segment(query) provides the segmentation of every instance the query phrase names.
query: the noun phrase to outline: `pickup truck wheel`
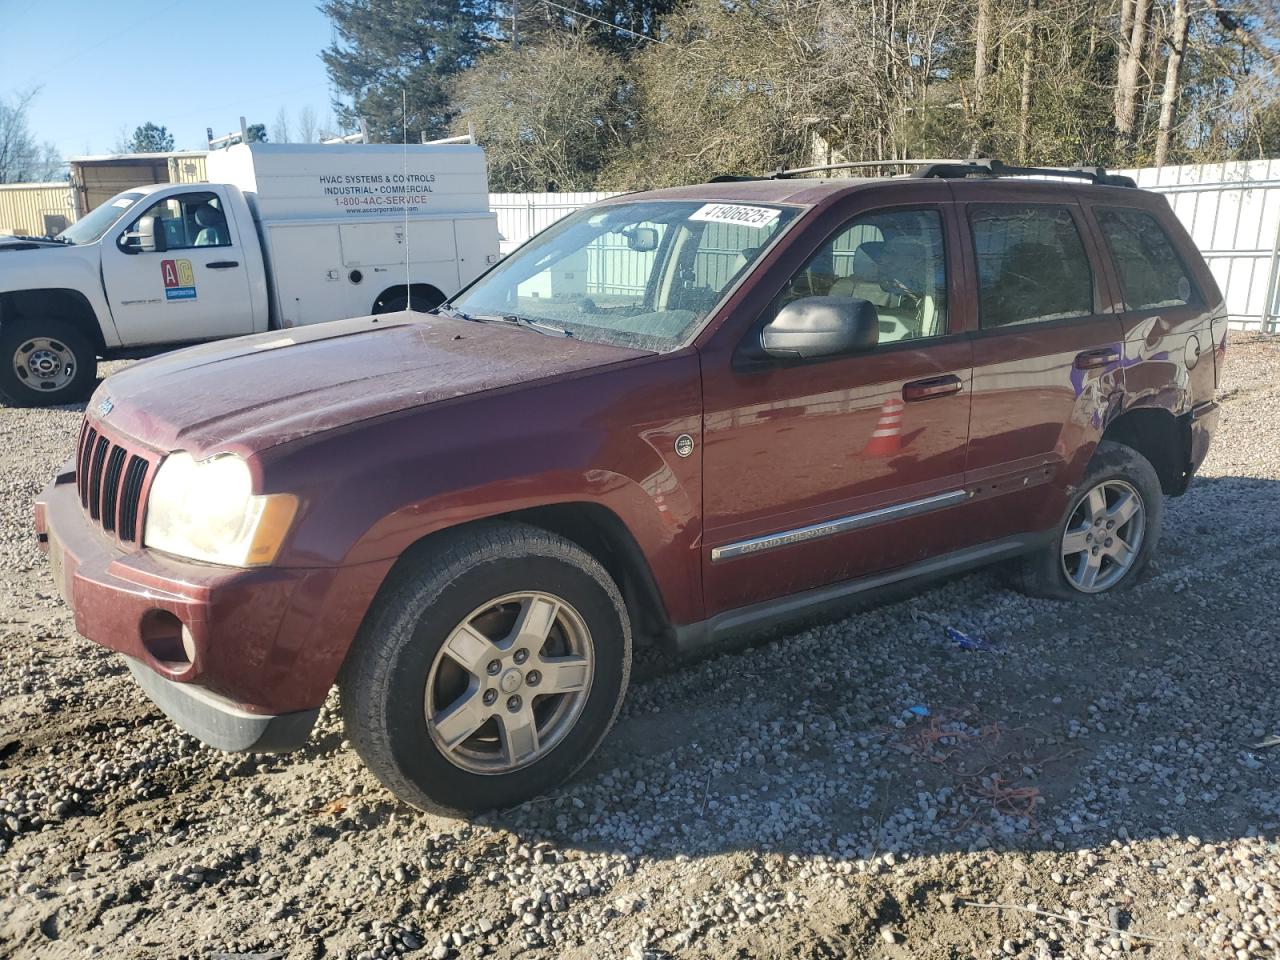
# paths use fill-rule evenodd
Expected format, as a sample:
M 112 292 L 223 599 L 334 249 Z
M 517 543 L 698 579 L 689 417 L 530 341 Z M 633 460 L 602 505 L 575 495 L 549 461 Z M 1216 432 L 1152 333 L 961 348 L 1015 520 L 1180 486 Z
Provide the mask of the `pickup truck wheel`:
M 1099 444 L 1087 471 L 1049 545 L 1021 560 L 1019 587 L 1031 595 L 1070 600 L 1132 586 L 1147 563 L 1159 539 L 1163 513 L 1163 496 L 1158 476 L 1148 460 L 1130 447 L 1105 440 Z
M 44 406 L 76 402 L 88 396 L 96 376 L 96 353 L 88 338 L 71 324 L 57 320 L 24 320 L 0 325 L 0 395 L 11 403 L 24 406 Z
M 617 716 L 629 678 L 631 651 L 630 626 L 619 591 L 603 567 L 581 547 L 543 530 L 517 524 L 484 526 L 444 541 L 428 555 L 395 574 L 397 582 L 367 619 L 339 679 L 346 734 L 375 776 L 399 798 L 421 809 L 448 814 L 466 814 L 516 804 L 546 791 L 572 775 L 594 751 Z

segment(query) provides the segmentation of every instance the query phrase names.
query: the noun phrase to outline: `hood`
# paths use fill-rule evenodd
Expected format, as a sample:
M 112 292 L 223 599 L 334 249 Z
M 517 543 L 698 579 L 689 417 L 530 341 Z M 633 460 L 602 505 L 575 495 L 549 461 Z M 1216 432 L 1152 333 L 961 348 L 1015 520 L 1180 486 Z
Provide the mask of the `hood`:
M 25 251 L 57 249 L 66 249 L 74 245 L 46 238 L 4 235 L 0 237 L 0 253 L 9 253 Z
M 90 416 L 159 450 L 186 450 L 199 457 L 222 451 L 248 453 L 383 414 L 642 356 L 643 351 L 545 335 L 527 328 L 403 312 L 288 329 L 197 346 L 138 363 L 105 380 L 89 404 Z

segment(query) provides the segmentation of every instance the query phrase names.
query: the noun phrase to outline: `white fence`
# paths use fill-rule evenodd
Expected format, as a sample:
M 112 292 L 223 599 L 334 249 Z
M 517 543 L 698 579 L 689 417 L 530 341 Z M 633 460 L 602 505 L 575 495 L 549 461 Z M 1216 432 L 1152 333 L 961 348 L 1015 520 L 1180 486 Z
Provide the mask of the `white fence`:
M 1129 170 L 1141 187 L 1167 195 L 1171 205 L 1203 253 L 1225 295 L 1233 326 L 1280 332 L 1280 160 L 1272 160 Z M 497 215 L 502 251 L 505 255 L 538 232 L 579 207 L 616 194 L 597 192 L 569 193 L 490 193 L 490 207 Z M 6 201 L 17 193 L 0 193 L 0 214 Z M 37 232 L 36 225 L 23 225 L 23 231 Z M 62 187 L 69 201 L 71 187 Z M 58 210 L 69 209 L 69 204 L 58 204 Z M 0 215 L 0 231 L 6 224 Z
M 569 192 L 565 193 L 490 193 L 490 209 L 496 214 L 501 242 L 501 251 L 504 256 L 529 238 L 580 207 L 616 195 L 608 192 Z
M 1141 187 L 1166 195 L 1174 210 L 1202 252 L 1223 291 L 1233 326 L 1280 333 L 1280 160 L 1271 160 L 1119 171 L 1133 176 Z M 576 208 L 616 194 L 613 193 L 499 193 L 490 195 L 491 208 L 497 213 L 504 254 Z
M 1280 332 L 1280 160 L 1271 160 L 1133 170 L 1127 171 L 1143 188 L 1166 195 L 1172 207 L 1200 249 L 1224 293 L 1233 326 Z

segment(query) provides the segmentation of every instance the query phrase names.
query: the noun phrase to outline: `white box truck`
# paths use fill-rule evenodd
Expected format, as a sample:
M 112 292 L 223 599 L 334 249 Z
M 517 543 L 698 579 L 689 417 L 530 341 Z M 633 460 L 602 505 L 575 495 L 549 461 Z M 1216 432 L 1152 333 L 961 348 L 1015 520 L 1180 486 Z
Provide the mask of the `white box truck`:
M 324 144 L 306 145 L 239 144 L 208 154 L 208 182 L 149 185 L 120 192 L 54 238 L 15 237 L 0 241 L 0 395 L 13 404 L 43 405 L 71 402 L 88 394 L 95 380 L 97 359 L 137 356 L 178 345 L 375 313 L 432 309 L 499 258 L 497 220 L 489 208 L 485 158 L 480 147 L 467 143 L 411 145 Z

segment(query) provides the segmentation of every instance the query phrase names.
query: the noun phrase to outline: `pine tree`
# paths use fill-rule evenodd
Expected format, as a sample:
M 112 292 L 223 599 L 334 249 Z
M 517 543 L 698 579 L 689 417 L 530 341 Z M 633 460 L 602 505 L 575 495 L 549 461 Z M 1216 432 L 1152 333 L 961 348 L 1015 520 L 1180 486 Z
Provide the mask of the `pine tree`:
M 320 9 L 333 23 L 338 38 L 321 56 L 339 96 L 333 105 L 340 125 L 354 130 L 363 119 L 373 142 L 400 142 L 402 134 L 402 91 L 406 92 L 408 137 L 412 141 L 445 135 L 453 115 L 447 91 L 448 79 L 470 66 L 488 42 L 483 29 L 494 22 L 496 5 L 487 0 L 325 0 Z
M 147 152 L 168 152 L 174 149 L 174 139 L 165 126 L 155 124 L 149 121 L 136 128 L 129 144 L 130 152 L 142 153 Z

